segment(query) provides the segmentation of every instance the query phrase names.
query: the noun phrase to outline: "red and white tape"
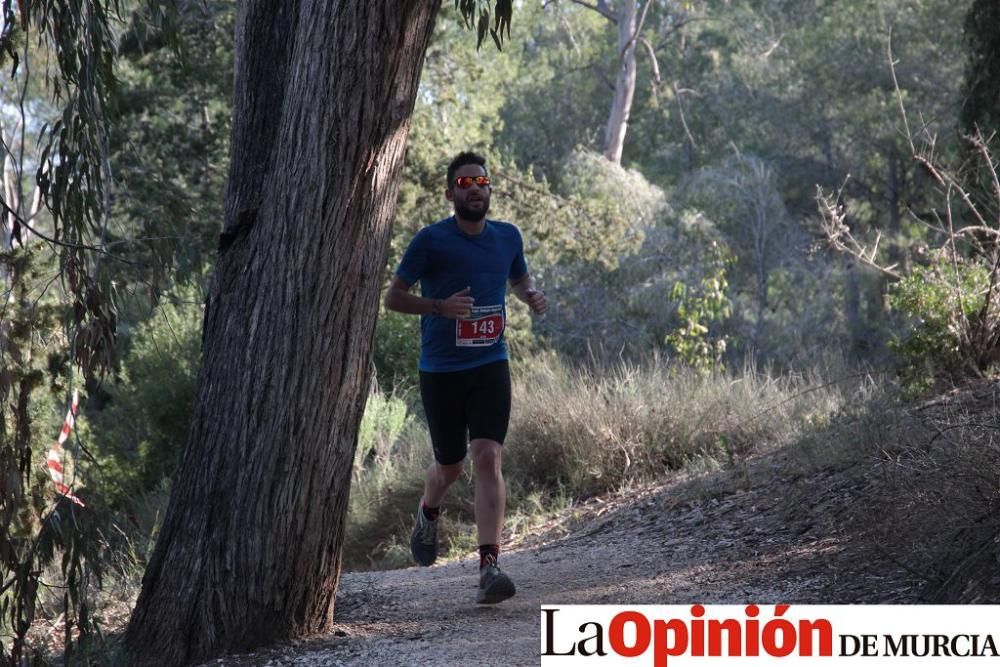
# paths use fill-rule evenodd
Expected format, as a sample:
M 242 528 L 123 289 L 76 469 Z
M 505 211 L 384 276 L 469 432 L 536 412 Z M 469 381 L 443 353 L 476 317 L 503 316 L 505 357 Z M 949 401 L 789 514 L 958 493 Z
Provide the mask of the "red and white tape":
M 62 446 L 68 438 L 75 424 L 75 420 L 78 409 L 78 391 L 74 389 L 71 405 L 64 421 L 57 440 L 48 451 L 46 466 L 58 492 L 83 508 L 84 503 L 72 493 L 70 488 L 65 482 L 62 462 L 63 454 Z

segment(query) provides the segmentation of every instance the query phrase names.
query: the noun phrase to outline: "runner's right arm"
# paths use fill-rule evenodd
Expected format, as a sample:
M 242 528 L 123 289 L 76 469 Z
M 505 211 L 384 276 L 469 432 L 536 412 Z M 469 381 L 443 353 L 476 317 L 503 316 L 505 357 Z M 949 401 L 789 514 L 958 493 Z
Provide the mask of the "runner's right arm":
M 387 309 L 407 314 L 428 315 L 436 315 L 450 319 L 456 319 L 462 317 L 468 317 L 475 300 L 469 296 L 471 288 L 467 287 L 445 299 L 434 299 L 423 297 L 410 293 L 411 285 L 397 275 L 393 279 L 384 297 L 384 304 Z

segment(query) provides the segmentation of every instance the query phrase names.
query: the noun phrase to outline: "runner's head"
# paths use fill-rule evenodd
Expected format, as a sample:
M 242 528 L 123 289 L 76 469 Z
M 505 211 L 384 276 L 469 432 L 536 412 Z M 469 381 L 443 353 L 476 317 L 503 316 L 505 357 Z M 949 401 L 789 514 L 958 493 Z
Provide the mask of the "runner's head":
M 489 209 L 491 189 L 485 166 L 485 158 L 475 153 L 464 152 L 457 155 L 448 166 L 446 196 L 448 200 L 453 202 L 456 215 L 460 218 L 469 222 L 479 222 L 485 217 Z

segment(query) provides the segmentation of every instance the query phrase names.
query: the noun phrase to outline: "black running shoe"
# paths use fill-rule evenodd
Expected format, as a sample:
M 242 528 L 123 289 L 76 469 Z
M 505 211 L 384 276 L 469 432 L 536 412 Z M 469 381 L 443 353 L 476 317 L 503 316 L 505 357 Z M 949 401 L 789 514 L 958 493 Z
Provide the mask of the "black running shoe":
M 418 506 L 415 525 L 411 534 L 411 554 L 415 562 L 423 566 L 430 566 L 435 562 L 439 549 L 438 532 L 437 534 L 438 520 L 428 520 L 424 515 L 421 502 Z
M 513 581 L 497 567 L 495 559 L 491 556 L 487 556 L 486 563 L 480 570 L 480 583 L 477 595 L 477 603 L 484 604 L 496 604 L 513 596 L 516 591 Z

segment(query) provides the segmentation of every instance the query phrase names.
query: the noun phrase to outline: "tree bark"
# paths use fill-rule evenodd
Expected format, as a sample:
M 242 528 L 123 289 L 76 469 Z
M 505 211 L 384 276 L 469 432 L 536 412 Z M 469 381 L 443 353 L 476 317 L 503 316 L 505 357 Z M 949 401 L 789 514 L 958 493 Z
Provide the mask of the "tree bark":
M 617 19 L 619 60 L 613 99 L 606 128 L 604 158 L 616 164 L 620 164 L 636 85 L 636 75 L 637 19 L 635 2 L 631 0 L 621 0 L 621 6 Z
M 440 0 L 297 0 L 281 3 L 246 0 L 237 19 L 232 163 L 220 252 L 205 312 L 202 363 L 192 425 L 175 479 L 169 507 L 125 636 L 126 655 L 132 665 L 180 665 L 286 638 L 323 632 L 332 621 L 357 428 L 367 396 L 372 342 L 383 265 L 420 70 Z

